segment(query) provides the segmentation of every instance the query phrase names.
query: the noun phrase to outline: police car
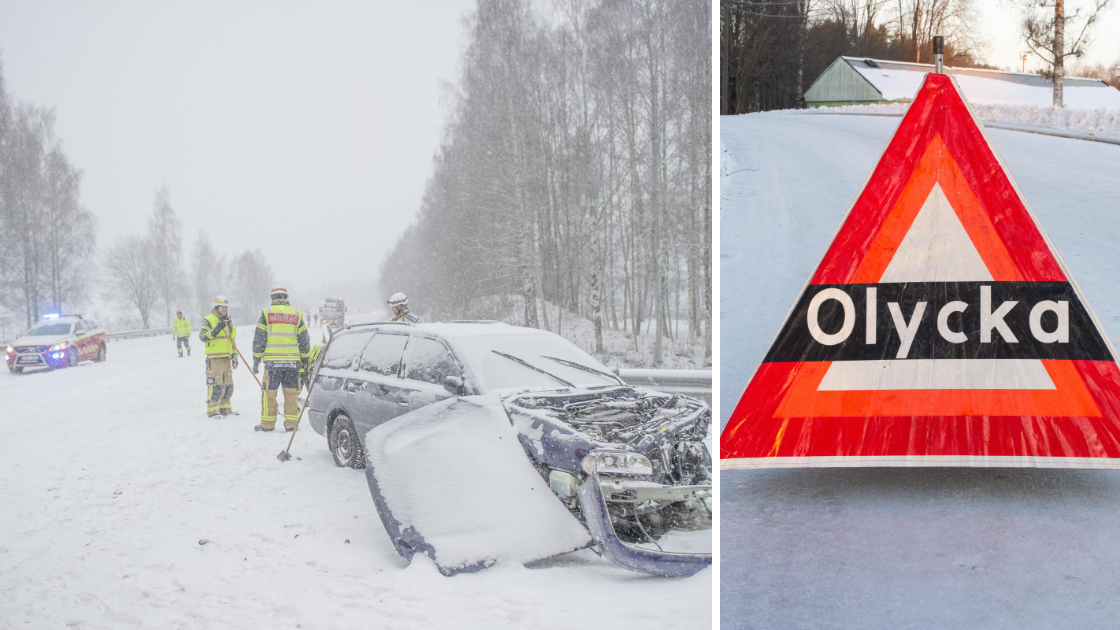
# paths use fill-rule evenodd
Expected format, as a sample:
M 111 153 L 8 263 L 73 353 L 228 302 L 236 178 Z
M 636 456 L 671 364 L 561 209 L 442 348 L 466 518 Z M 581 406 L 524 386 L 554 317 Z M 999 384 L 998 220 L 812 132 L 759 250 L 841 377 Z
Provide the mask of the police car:
M 106 333 L 96 323 L 77 315 L 52 316 L 48 315 L 6 348 L 6 362 L 11 373 L 21 374 L 25 368 L 34 367 L 56 368 L 66 366 L 73 366 L 84 360 L 104 361 L 106 357 Z

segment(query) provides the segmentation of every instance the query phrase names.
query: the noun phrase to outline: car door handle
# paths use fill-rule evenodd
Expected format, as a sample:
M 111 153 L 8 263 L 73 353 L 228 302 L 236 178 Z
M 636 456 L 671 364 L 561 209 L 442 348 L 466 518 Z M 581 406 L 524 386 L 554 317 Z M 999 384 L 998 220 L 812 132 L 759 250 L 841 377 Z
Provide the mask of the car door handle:
M 357 381 L 347 381 L 344 387 L 347 392 L 356 392 L 361 391 L 365 389 L 365 383 Z

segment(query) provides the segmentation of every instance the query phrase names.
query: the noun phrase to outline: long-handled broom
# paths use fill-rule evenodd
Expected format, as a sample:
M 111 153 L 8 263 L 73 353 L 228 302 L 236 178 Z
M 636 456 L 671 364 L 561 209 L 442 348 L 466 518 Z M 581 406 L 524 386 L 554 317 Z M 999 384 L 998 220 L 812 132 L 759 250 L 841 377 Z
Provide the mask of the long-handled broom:
M 296 425 L 292 432 L 291 438 L 287 447 L 276 456 L 280 461 L 285 462 L 291 459 L 290 449 L 304 412 L 308 405 L 320 371 L 323 363 L 324 363 L 328 354 L 330 346 L 336 336 L 332 334 L 324 348 L 317 365 L 306 397 L 300 411 Z

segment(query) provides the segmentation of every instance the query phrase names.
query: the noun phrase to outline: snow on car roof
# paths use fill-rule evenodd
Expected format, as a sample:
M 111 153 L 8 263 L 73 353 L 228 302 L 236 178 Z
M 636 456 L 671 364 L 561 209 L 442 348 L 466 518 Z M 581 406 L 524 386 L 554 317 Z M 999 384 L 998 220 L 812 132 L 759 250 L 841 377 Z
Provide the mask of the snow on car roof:
M 479 322 L 449 322 L 443 323 L 417 324 L 416 327 L 423 331 L 449 338 L 456 338 L 499 335 L 538 334 L 545 331 L 538 329 L 515 326 L 500 322 L 493 322 L 481 321 Z
M 408 324 L 385 322 L 378 322 L 378 327 L 384 330 L 392 330 L 396 329 L 405 330 L 417 329 L 424 332 L 450 339 L 470 337 L 527 334 L 537 334 L 548 331 L 531 328 L 520 327 L 494 321 L 458 321 L 451 322 Z

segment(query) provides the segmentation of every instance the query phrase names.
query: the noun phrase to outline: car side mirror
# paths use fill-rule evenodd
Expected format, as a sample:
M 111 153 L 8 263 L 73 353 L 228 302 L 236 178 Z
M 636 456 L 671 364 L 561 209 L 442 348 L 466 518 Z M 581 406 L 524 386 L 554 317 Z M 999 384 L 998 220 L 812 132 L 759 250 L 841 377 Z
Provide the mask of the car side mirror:
M 459 396 L 464 394 L 464 381 L 460 376 L 449 375 L 444 378 L 443 387 L 453 395 Z
M 612 366 L 611 365 L 610 370 L 615 376 L 620 376 L 620 368 L 617 366 Z

